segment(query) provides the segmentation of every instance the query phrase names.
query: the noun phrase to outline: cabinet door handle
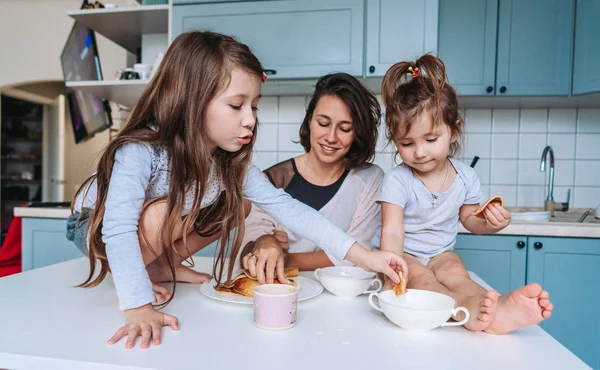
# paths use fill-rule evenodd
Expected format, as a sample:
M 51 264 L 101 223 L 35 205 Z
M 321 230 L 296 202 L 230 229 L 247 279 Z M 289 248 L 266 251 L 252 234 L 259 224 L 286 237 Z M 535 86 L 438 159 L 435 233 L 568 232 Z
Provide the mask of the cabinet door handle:
M 535 242 L 534 244 L 534 248 L 540 250 L 538 249 L 542 249 L 543 245 L 541 242 Z
M 264 69 L 265 74 L 270 75 L 276 75 L 276 70 L 272 69 Z
M 375 66 L 370 66 L 369 68 L 369 72 L 372 73 L 376 72 L 375 71 Z
M 505 93 L 507 89 L 505 86 L 503 86 L 500 88 L 500 92 L 502 93 Z
M 492 93 L 493 92 L 493 88 L 492 86 L 488 86 L 486 89 L 487 94 L 488 93 Z
M 517 248 L 521 249 L 525 247 L 525 242 L 523 241 L 518 241 L 517 244 Z

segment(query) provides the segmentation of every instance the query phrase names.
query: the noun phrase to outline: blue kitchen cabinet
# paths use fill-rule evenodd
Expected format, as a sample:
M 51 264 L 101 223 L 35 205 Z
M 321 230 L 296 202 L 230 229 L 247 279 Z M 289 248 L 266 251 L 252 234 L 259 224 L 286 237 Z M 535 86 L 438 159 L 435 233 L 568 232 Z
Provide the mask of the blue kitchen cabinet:
M 25 217 L 22 221 L 22 267 L 23 271 L 34 269 L 54 264 L 84 256 L 71 240 L 70 242 L 66 237 L 66 219 L 38 218 L 31 218 Z
M 413 60 L 428 52 L 436 53 L 437 49 L 438 27 L 438 0 L 425 0 L 421 1 L 407 0 L 367 0 L 366 35 L 366 76 L 383 76 L 391 65 L 400 61 Z
M 475 273 L 487 283 L 501 294 L 507 293 L 525 284 L 526 270 L 527 238 L 519 236 L 496 236 L 482 235 L 460 234 L 457 239 L 455 251 L 462 259 L 467 269 Z
M 528 248 L 528 260 L 527 283 L 540 283 L 550 294 L 551 300 L 555 307 L 551 318 L 542 322 L 540 326 L 567 348 L 593 368 L 600 369 L 600 317 L 597 312 L 600 305 L 600 239 L 535 237 L 529 237 Z
M 303 1 L 261 1 L 173 6 L 173 38 L 187 30 L 210 30 L 234 36 L 248 45 L 258 57 L 270 78 L 278 79 L 301 78 L 315 78 L 333 72 L 343 72 L 362 77 L 363 71 L 364 0 L 305 0 Z
M 571 86 L 575 0 L 499 0 L 496 94 L 516 96 L 533 95 L 570 95 Z
M 439 29 L 438 49 L 440 57 L 446 65 L 450 81 L 457 89 L 459 95 L 534 96 L 566 96 L 571 94 L 571 87 L 575 0 L 440 0 Z
M 495 88 L 496 62 L 496 48 L 498 0 L 440 0 L 439 9 L 439 43 L 438 47 L 439 55 L 445 64 L 450 82 L 459 95 L 494 95 Z
M 600 0 L 577 0 L 576 13 L 574 51 L 573 86 L 573 94 L 583 94 L 596 92 L 600 92 L 600 56 Z

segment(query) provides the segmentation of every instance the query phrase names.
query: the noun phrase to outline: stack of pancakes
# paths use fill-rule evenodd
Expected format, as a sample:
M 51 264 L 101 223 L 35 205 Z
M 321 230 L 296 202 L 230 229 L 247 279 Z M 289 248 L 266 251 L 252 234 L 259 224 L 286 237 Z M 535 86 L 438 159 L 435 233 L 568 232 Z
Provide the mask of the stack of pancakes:
M 228 282 L 215 286 L 217 292 L 235 295 L 247 297 L 253 297 L 253 293 L 255 288 L 260 285 L 256 277 L 251 276 L 248 270 L 246 270 L 233 278 Z M 298 275 L 298 268 L 286 268 L 284 272 L 286 278 L 297 277 Z M 273 284 L 281 284 L 275 275 Z M 297 286 L 297 283 L 293 280 L 288 280 L 289 284 Z

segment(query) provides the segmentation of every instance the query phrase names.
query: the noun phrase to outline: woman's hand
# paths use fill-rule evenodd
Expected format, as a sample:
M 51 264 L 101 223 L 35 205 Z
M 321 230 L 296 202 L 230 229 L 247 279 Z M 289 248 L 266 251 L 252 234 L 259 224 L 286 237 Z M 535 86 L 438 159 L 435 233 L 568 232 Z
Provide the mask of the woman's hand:
M 122 338 L 127 336 L 125 347 L 129 349 L 134 348 L 137 337 L 141 335 L 141 341 L 140 348 L 145 349 L 149 347 L 151 338 L 153 345 L 161 345 L 161 332 L 163 326 L 170 326 L 172 330 L 178 331 L 178 318 L 155 310 L 150 303 L 143 306 L 125 311 L 126 324 L 122 327 L 109 339 L 108 344 L 112 344 L 116 343 Z
M 368 271 L 380 272 L 387 276 L 395 284 L 400 283 L 399 273 L 403 273 L 405 277 L 408 276 L 408 269 L 407 264 L 401 256 L 391 251 L 375 251 L 367 250 L 358 243 L 354 243 L 346 255 L 347 260 Z
M 255 242 L 254 248 L 251 253 L 243 257 L 242 261 L 243 267 L 249 271 L 251 275 L 257 277 L 260 284 L 273 284 L 275 275 L 281 284 L 287 284 L 288 282 L 285 276 L 284 268 L 285 266 L 285 252 L 289 246 L 287 243 L 287 234 L 283 232 L 265 235 L 258 238 Z

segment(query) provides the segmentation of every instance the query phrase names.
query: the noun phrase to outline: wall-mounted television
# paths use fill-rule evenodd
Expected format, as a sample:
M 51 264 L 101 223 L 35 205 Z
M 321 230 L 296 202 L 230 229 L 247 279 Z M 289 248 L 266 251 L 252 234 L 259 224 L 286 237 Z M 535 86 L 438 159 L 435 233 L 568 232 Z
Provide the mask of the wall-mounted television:
M 81 23 L 75 22 L 68 37 L 65 45 L 61 54 L 61 63 L 65 82 L 72 81 L 94 81 L 103 79 L 94 32 Z M 84 142 L 112 125 L 111 112 L 108 101 L 78 89 L 67 89 L 66 96 L 76 143 Z

